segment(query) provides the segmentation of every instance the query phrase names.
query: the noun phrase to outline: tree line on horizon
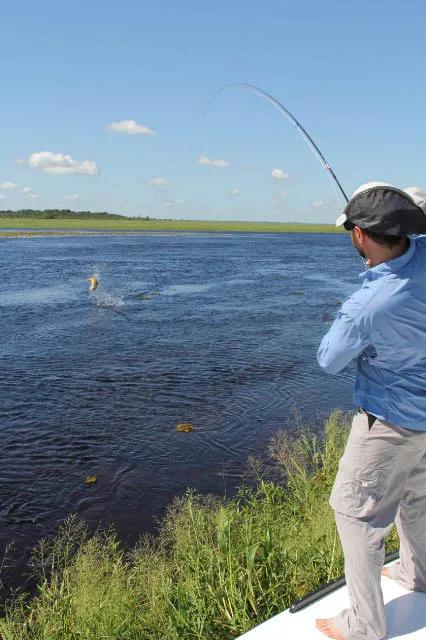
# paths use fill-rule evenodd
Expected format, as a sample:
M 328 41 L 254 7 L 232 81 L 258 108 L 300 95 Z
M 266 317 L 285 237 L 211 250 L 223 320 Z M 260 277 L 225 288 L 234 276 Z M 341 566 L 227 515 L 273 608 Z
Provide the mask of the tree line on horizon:
M 127 216 L 105 212 L 78 211 L 74 211 L 67 209 L 48 209 L 44 210 L 23 209 L 19 210 L 0 210 L 0 218 L 25 218 L 48 219 L 65 219 L 63 218 L 80 219 L 131 219 L 148 220 L 153 219 L 148 216 L 142 216 L 130 218 Z

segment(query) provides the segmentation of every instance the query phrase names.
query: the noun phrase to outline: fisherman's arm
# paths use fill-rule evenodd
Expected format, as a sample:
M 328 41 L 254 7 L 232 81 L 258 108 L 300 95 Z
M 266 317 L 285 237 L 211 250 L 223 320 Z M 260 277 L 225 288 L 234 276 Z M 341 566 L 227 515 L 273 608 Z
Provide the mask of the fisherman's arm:
M 330 374 L 336 374 L 346 367 L 351 361 L 355 359 L 367 348 L 368 344 L 361 336 L 357 325 L 353 317 L 342 308 L 338 313 L 336 319 L 328 332 L 323 338 L 317 353 L 317 357 L 320 367 Z

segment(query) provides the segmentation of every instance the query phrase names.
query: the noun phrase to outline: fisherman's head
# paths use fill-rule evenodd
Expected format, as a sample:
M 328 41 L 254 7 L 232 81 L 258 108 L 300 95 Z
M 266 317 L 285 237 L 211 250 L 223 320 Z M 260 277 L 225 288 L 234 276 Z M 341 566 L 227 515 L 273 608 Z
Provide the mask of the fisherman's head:
M 351 233 L 352 243 L 366 261 L 368 266 L 373 266 L 396 257 L 404 252 L 408 245 L 407 237 L 411 235 L 426 233 L 426 195 L 419 187 L 413 187 L 402 190 L 382 182 L 371 182 L 360 186 L 355 192 L 343 211 L 336 221 L 336 226 L 342 226 Z

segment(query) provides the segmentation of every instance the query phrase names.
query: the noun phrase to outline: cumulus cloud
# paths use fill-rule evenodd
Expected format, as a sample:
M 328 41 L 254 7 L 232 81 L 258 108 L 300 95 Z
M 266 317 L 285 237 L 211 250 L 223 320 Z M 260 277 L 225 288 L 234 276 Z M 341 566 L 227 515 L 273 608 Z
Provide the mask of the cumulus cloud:
M 39 196 L 33 192 L 32 188 L 26 186 L 24 187 L 20 187 L 16 184 L 12 182 L 7 181 L 0 184 L 0 188 L 6 190 L 13 190 L 23 194 L 29 198 L 38 198 Z M 5 196 L 1 196 L 1 199 L 4 199 Z
M 78 200 L 80 196 L 78 196 L 80 195 L 75 193 L 75 194 L 64 195 L 63 198 L 64 200 L 71 201 Z
M 281 169 L 277 168 L 274 168 L 271 173 L 271 177 L 275 180 L 280 181 L 284 181 L 290 178 L 290 175 L 286 173 Z
M 219 167 L 221 168 L 226 167 L 230 165 L 230 162 L 226 160 L 222 159 L 212 159 L 208 157 L 200 155 L 197 159 L 197 163 L 201 165 Z
M 95 162 L 90 160 L 79 161 L 75 160 L 68 154 L 56 153 L 49 151 L 33 152 L 23 163 L 32 169 L 38 169 L 48 173 L 62 175 L 78 174 L 95 175 L 99 173 L 99 169 Z
M 32 192 L 27 194 L 27 198 L 32 199 L 34 200 L 39 198 L 40 196 L 39 194 Z
M 312 206 L 316 208 L 321 208 L 325 206 L 325 202 L 324 204 L 323 200 L 318 200 L 313 202 L 312 201 Z
M 15 183 L 8 181 L 6 181 L 0 184 L 0 188 L 6 190 L 14 190 L 18 188 L 18 184 L 17 186 Z
M 148 180 L 149 185 L 150 184 L 156 186 L 164 186 L 169 183 L 165 177 L 154 177 Z
M 119 121 L 113 121 L 109 126 L 110 131 L 117 133 L 122 133 L 130 135 L 155 135 L 155 132 L 147 127 L 138 123 L 134 120 L 123 120 Z
M 233 188 L 231 191 L 231 195 L 237 196 L 240 195 L 240 190 L 237 188 Z

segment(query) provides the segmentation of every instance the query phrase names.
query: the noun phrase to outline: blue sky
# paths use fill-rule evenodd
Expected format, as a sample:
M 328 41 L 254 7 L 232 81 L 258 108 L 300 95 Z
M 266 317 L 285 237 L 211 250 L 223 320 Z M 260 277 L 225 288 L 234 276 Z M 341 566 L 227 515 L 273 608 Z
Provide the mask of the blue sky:
M 332 222 L 341 205 L 324 170 L 292 126 L 266 102 L 249 92 L 233 91 L 222 94 L 206 109 L 210 97 L 221 85 L 234 82 L 254 82 L 283 102 L 313 136 L 349 194 L 362 182 L 382 179 L 398 186 L 426 186 L 425 68 L 426 58 L 426 3 L 422 1 L 290 2 L 193 1 L 165 2 L 77 0 L 72 2 L 28 1 L 3 4 L 0 29 L 2 94 L 0 102 L 0 208 L 69 208 L 81 210 L 105 210 L 131 215 L 174 218 Z

